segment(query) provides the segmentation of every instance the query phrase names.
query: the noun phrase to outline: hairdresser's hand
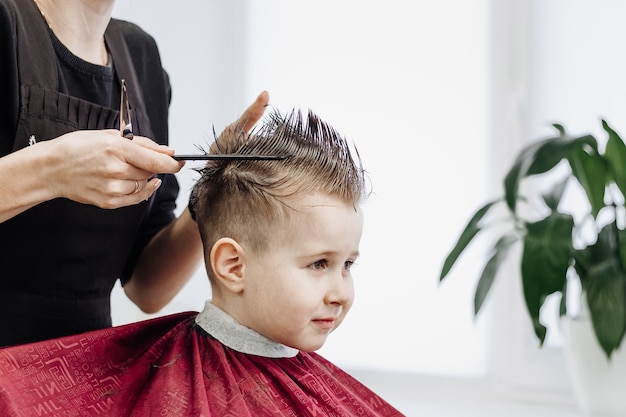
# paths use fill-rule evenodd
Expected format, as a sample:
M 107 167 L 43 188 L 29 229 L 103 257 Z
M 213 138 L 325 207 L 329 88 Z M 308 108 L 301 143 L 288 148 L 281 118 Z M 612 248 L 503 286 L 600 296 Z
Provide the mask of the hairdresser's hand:
M 103 208 L 116 208 L 136 204 L 150 197 L 161 184 L 161 180 L 153 177 L 155 173 L 177 173 L 185 163 L 172 159 L 173 149 L 157 144 L 148 138 L 136 136 L 132 141 L 121 137 L 117 130 L 93 130 L 72 132 L 50 141 L 40 143 L 34 146 L 49 146 L 50 164 L 45 167 L 55 197 L 64 197 L 82 203 L 91 204 Z
M 228 133 L 229 135 L 238 130 L 248 133 L 261 118 L 269 102 L 269 95 L 267 91 L 262 91 L 253 104 L 249 106 L 246 110 L 239 118 L 239 119 L 232 123 L 224 129 L 218 138 L 210 147 L 210 153 L 220 153 L 217 145 Z

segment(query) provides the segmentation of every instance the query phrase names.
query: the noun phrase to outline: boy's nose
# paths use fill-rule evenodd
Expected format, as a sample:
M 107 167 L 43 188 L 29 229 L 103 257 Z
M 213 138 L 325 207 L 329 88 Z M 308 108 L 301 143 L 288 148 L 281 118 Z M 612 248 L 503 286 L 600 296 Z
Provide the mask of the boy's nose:
M 337 273 L 333 273 L 326 298 L 327 303 L 344 305 L 350 302 L 353 297 L 353 285 L 351 277 L 344 276 L 345 272 L 342 270 Z

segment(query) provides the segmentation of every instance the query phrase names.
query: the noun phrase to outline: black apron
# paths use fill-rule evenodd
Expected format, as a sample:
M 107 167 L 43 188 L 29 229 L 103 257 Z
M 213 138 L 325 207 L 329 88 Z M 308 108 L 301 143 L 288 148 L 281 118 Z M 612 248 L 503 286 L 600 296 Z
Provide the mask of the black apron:
M 133 251 L 137 233 L 152 204 L 152 200 L 135 206 L 106 210 L 60 198 L 40 204 L 1 224 L 0 226 L 0 263 L 0 293 L 0 346 L 46 339 L 111 326 L 110 293 Z M 14 151 L 38 142 L 51 139 L 72 131 L 90 129 L 117 129 L 119 125 L 119 110 L 103 107 L 60 92 L 56 54 L 46 25 L 34 1 L 22 1 L 17 12 L 18 50 L 20 85 L 20 109 Z M 137 78 L 124 37 L 109 26 L 105 38 L 118 79 L 126 79 L 135 134 L 153 137 Z M 14 271 L 19 264 L 17 276 L 6 276 L 6 270 Z M 10 267 L 3 268 L 3 262 Z

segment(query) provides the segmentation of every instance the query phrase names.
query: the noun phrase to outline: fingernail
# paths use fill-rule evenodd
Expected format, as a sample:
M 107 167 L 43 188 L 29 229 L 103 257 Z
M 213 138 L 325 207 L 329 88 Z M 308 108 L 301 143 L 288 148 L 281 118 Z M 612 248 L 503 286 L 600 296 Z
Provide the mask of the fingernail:
M 154 190 L 156 190 L 161 186 L 162 182 L 162 180 L 161 179 L 157 179 L 155 182 L 154 186 Z

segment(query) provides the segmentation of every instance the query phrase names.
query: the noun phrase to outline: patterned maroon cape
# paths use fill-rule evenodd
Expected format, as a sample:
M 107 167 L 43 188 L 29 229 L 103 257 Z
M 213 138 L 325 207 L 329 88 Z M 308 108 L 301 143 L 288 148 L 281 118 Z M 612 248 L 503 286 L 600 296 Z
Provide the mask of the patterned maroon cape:
M 185 416 L 252 417 L 275 416 L 399 416 L 403 415 L 362 384 L 316 353 L 299 352 L 293 357 L 272 358 L 242 353 L 227 347 L 206 333 L 194 320 L 198 312 L 173 315 L 117 327 L 46 341 L 0 349 L 0 416 L 76 417 L 95 416 Z

